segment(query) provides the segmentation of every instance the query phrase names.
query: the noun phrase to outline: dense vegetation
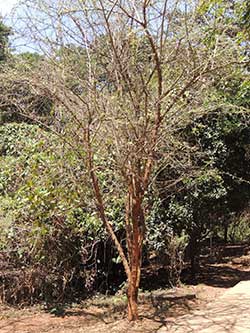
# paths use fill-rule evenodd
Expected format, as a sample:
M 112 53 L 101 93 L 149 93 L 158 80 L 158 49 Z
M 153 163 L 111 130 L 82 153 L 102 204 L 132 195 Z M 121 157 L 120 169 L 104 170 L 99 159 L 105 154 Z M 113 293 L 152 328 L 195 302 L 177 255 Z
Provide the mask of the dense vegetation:
M 44 49 L 44 53 L 13 53 L 8 48 L 8 39 L 12 30 L 0 23 L 0 246 L 0 297 L 6 302 L 20 304 L 40 301 L 53 302 L 77 301 L 98 291 L 114 293 L 123 286 L 127 276 L 129 284 L 129 319 L 137 319 L 135 306 L 140 279 L 140 268 L 156 264 L 164 269 L 164 285 L 179 283 L 184 261 L 191 266 L 193 277 L 199 268 L 199 256 L 210 240 L 217 243 L 250 242 L 250 224 L 248 214 L 250 198 L 250 133 L 249 28 L 249 6 L 247 1 L 209 1 L 189 7 L 163 8 L 161 19 L 157 18 L 151 26 L 146 17 L 154 16 L 160 8 L 137 6 L 145 12 L 144 24 L 131 9 L 117 4 L 111 9 L 109 2 L 101 1 L 93 16 L 87 18 L 98 21 L 101 10 L 105 33 L 96 32 L 94 25 L 92 40 L 88 41 L 84 33 L 84 11 L 81 7 L 83 18 L 73 15 L 59 22 L 61 26 L 51 26 L 49 30 L 56 29 L 51 39 L 31 29 L 40 45 L 49 42 L 50 52 Z M 42 15 L 56 15 L 57 6 L 47 7 L 34 6 L 34 12 L 41 10 Z M 141 287 L 150 288 L 155 284 L 144 276 Z M 77 29 L 75 40 L 70 34 L 72 21 Z M 154 26 L 160 23 L 162 33 L 158 36 Z M 117 21 L 115 27 L 108 21 L 112 14 Z M 131 31 L 124 28 L 131 22 Z M 115 8 L 121 17 L 117 18 Z M 168 14 L 170 22 L 165 22 Z

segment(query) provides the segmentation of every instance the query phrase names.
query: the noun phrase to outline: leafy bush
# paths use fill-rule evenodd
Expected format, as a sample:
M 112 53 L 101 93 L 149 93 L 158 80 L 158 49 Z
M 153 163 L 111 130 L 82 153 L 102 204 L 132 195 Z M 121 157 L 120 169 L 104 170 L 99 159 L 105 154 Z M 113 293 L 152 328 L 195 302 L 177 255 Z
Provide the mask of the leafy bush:
M 236 217 L 232 223 L 230 223 L 228 230 L 228 235 L 230 240 L 234 243 L 242 243 L 249 242 L 250 240 L 250 221 L 249 214 L 244 214 L 243 212 L 240 217 Z
M 188 237 L 184 232 L 179 236 L 174 233 L 173 225 L 173 221 L 169 219 L 171 207 L 168 212 L 164 208 L 160 200 L 161 199 L 156 199 L 153 204 L 151 210 L 148 221 L 148 226 L 146 238 L 146 250 L 150 259 L 156 259 L 157 263 L 161 265 L 166 268 L 166 283 L 173 285 L 177 285 L 180 281 L 180 276 L 183 266 L 184 251 L 188 243 Z M 181 214 L 182 219 L 184 214 Z
M 29 302 L 37 300 L 52 300 L 83 295 L 92 290 L 96 282 L 98 271 L 95 254 L 97 249 L 96 243 L 106 238 L 99 221 L 93 212 L 91 196 L 85 183 L 84 172 L 75 154 L 59 143 L 56 137 L 35 125 L 19 124 L 11 123 L 0 127 L 1 156 L 0 175 L 0 250 L 9 266 L 10 271 L 15 272 L 15 269 L 24 269 L 25 273 L 17 276 L 11 273 L 9 277 L 4 276 L 5 294 L 5 300 L 11 302 Z M 28 273 L 31 286 L 27 291 L 26 285 L 27 275 Z

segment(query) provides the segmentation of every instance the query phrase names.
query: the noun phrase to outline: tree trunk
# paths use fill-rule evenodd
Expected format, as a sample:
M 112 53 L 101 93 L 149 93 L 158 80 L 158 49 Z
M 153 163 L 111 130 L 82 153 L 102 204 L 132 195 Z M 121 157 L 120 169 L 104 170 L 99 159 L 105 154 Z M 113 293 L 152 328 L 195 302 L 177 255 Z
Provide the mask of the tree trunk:
M 133 278 L 132 279 L 128 281 L 128 288 L 127 292 L 128 304 L 128 320 L 131 321 L 138 320 L 139 317 L 138 312 L 138 290 L 139 288 Z
M 130 273 L 128 277 L 128 288 L 127 292 L 128 304 L 128 318 L 130 321 L 137 320 L 139 316 L 138 313 L 138 293 L 140 281 L 141 273 L 142 249 L 143 240 L 144 236 L 145 223 L 144 218 L 144 213 L 143 209 L 142 202 L 140 195 L 136 195 L 131 191 L 134 194 L 129 195 L 127 209 L 126 225 L 128 254 L 129 258 Z
M 138 239 L 135 238 L 134 241 L 133 248 L 131 253 L 130 264 L 131 273 L 129 278 L 128 279 L 128 288 L 127 292 L 128 304 L 128 318 L 130 321 L 137 320 L 138 318 L 138 293 L 140 281 L 141 271 L 141 264 L 142 250 L 140 238 Z
M 137 320 L 139 316 L 138 315 L 138 293 L 140 281 L 141 273 L 141 269 L 142 247 L 142 236 L 140 232 L 140 228 L 138 226 L 138 222 L 137 220 L 133 228 L 133 234 L 131 243 L 132 247 L 129 252 L 130 252 L 130 256 L 129 260 L 130 266 L 130 275 L 128 278 L 128 288 L 127 292 L 128 304 L 128 318 L 130 321 Z

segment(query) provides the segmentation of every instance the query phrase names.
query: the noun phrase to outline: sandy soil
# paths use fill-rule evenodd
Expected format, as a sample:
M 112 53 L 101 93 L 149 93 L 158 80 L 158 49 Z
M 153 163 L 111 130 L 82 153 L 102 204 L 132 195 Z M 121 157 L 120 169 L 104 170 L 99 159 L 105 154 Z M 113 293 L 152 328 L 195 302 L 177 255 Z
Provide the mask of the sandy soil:
M 124 296 L 106 297 L 98 297 L 80 305 L 63 308 L 56 314 L 40 307 L 33 307 L 25 309 L 17 309 L 4 306 L 0 306 L 0 333 L 43 333 L 47 332 L 52 333 L 95 333 L 99 332 L 104 333 L 151 333 L 156 332 L 159 328 L 168 324 L 168 322 L 173 322 L 182 316 L 196 310 L 200 310 L 205 309 L 208 303 L 216 299 L 228 289 L 240 281 L 245 280 L 250 280 L 250 267 L 237 264 L 221 264 L 219 265 L 209 265 L 204 269 L 199 277 L 199 284 L 192 286 L 183 285 L 182 287 L 165 290 L 158 290 L 141 294 L 139 307 L 140 313 L 140 321 L 136 323 L 129 323 L 126 319 L 126 308 Z

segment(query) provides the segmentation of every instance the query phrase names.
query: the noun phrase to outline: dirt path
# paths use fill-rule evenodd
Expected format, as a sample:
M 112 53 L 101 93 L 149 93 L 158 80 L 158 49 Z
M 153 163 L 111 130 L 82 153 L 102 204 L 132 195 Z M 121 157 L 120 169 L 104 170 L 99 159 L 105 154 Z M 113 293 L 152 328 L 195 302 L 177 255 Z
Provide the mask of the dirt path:
M 210 303 L 205 309 L 196 311 L 192 313 L 179 318 L 172 323 L 168 323 L 157 331 L 159 333 L 213 333 L 217 332 L 224 333 L 250 333 L 250 281 L 244 281 L 239 283 L 234 287 L 228 290 L 220 297 L 216 300 Z
M 237 265 L 230 265 L 225 264 L 221 265 L 208 265 L 199 278 L 201 283 L 195 286 L 185 286 L 168 290 L 161 290 L 142 294 L 139 307 L 141 320 L 134 324 L 128 323 L 126 316 L 124 297 L 119 296 L 106 298 L 97 298 L 88 303 L 81 306 L 66 308 L 57 316 L 38 308 L 32 308 L 20 310 L 4 307 L 0 307 L 0 333 L 92 333 L 154 333 L 162 329 L 169 328 L 169 324 L 177 323 L 181 327 L 187 323 L 190 313 L 198 312 L 202 317 L 207 309 L 207 304 L 221 296 L 233 286 L 241 280 L 250 280 L 250 268 Z M 228 303 L 225 297 L 222 302 Z M 185 333 L 193 332 L 185 329 Z M 221 305 L 218 304 L 218 313 Z M 219 330 L 215 332 L 225 332 Z M 244 309 L 240 309 L 241 313 Z M 203 331 L 207 333 L 211 331 Z M 228 333 L 232 331 L 225 331 Z
M 160 290 L 149 293 L 143 294 L 141 298 L 139 307 L 141 320 L 135 324 L 129 323 L 126 319 L 126 313 L 124 300 L 118 307 L 111 304 L 112 298 L 105 300 L 90 306 L 67 309 L 63 315 L 58 317 L 49 313 L 45 313 L 38 309 L 15 310 L 6 308 L 1 310 L 0 319 L 0 333 L 84 333 L 96 333 L 100 332 L 105 333 L 140 333 L 150 333 L 155 332 L 161 327 L 167 323 L 167 320 L 176 318 L 188 313 L 193 309 L 197 309 L 204 306 L 208 298 L 211 299 L 223 293 L 224 289 L 216 287 L 216 288 L 203 285 L 197 285 L 199 286 L 175 288 L 170 290 Z M 116 302 L 115 298 L 112 302 Z

